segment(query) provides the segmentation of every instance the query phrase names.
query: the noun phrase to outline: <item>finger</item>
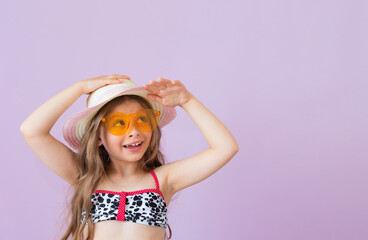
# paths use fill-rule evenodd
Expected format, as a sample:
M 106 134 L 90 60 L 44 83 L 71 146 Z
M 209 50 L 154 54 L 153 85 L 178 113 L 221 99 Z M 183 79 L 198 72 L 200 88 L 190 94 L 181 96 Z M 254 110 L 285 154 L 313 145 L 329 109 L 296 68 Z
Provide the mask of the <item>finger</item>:
M 178 89 L 182 89 L 186 90 L 186 88 L 182 82 L 178 80 L 175 80 L 173 83 L 173 85 L 176 86 L 174 87 Z
M 161 83 L 167 87 L 168 87 L 172 86 L 172 82 L 170 80 L 163 78 L 160 77 L 159 80 L 160 84 Z
M 118 81 L 122 82 L 127 81 L 131 81 L 131 80 L 127 78 L 117 77 L 115 78 L 106 78 L 102 80 L 107 81 Z
M 160 82 L 156 82 L 152 80 L 150 81 L 150 85 L 154 87 L 155 89 L 160 90 L 165 89 L 166 87 L 165 85 Z
M 167 87 L 168 87 L 172 86 L 172 82 L 170 80 L 163 78 L 159 78 L 159 82 Z
M 176 80 L 172 82 L 174 86 L 175 85 L 177 86 L 181 86 L 184 85 L 180 82 L 182 81 Z
M 152 86 L 156 87 L 160 85 L 161 84 L 153 80 L 150 80 L 149 83 L 150 86 Z
M 103 82 L 112 83 L 121 83 L 128 80 L 129 79 L 106 79 L 102 81 L 105 81 Z
M 177 92 L 176 86 L 175 88 L 172 87 L 170 88 L 161 89 L 157 95 L 161 96 L 162 97 L 168 97 L 166 96 L 171 95 L 176 92 Z
M 116 76 L 116 74 L 110 74 L 112 75 L 107 75 L 106 78 L 115 78 Z
M 125 75 L 113 74 L 112 75 L 108 75 L 105 77 L 110 78 L 126 79 L 129 79 L 130 81 L 130 77 Z
M 119 82 L 120 83 L 124 81 L 128 81 L 130 79 L 125 79 L 119 78 L 121 79 L 115 78 L 98 78 L 95 80 L 97 80 L 102 83 L 106 84 L 111 83 L 115 83 Z
M 148 94 L 147 96 L 149 99 L 160 103 L 163 104 L 162 98 L 161 97 L 154 94 Z
M 143 85 L 144 89 L 157 95 L 158 94 L 159 94 L 160 89 L 153 85 Z

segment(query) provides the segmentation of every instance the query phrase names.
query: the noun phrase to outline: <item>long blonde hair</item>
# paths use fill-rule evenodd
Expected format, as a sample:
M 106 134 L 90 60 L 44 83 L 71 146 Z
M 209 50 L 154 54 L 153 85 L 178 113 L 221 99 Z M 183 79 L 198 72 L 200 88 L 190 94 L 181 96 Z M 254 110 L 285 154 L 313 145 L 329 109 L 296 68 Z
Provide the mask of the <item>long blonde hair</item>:
M 135 95 L 125 95 L 115 98 L 103 106 L 94 116 L 87 126 L 79 148 L 77 154 L 76 160 L 79 174 L 76 181 L 71 184 L 68 191 L 73 190 L 73 196 L 66 206 L 68 214 L 63 224 L 65 225 L 70 217 L 70 223 L 61 240 L 67 240 L 70 235 L 72 235 L 72 240 L 91 240 L 94 236 L 94 228 L 90 214 L 91 205 L 91 195 L 96 188 L 100 180 L 106 176 L 108 171 L 110 160 L 107 152 L 103 145 L 98 147 L 100 121 L 111 109 L 127 100 L 134 100 L 141 104 L 142 108 L 152 108 L 150 104 L 143 98 Z M 149 146 L 142 158 L 141 164 L 143 171 L 148 172 L 166 163 L 163 155 L 159 149 L 160 145 L 161 131 L 158 125 L 153 131 Z M 82 238 L 85 226 L 88 230 L 88 235 L 86 239 Z M 86 216 L 82 224 L 82 211 L 86 211 Z M 169 226 L 170 234 L 171 239 L 171 230 Z

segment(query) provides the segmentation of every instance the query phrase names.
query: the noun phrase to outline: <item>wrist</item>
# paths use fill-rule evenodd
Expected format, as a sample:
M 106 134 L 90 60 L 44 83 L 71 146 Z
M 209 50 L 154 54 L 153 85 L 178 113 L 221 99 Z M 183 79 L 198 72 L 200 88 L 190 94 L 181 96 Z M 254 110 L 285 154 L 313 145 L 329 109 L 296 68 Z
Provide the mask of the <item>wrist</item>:
M 78 93 L 81 95 L 85 94 L 85 91 L 80 81 L 76 82 L 71 86 L 76 89 L 77 89 Z
M 185 101 L 181 104 L 179 104 L 180 107 L 185 108 L 185 106 L 189 105 L 195 98 L 190 92 L 188 92 L 188 96 L 187 96 Z

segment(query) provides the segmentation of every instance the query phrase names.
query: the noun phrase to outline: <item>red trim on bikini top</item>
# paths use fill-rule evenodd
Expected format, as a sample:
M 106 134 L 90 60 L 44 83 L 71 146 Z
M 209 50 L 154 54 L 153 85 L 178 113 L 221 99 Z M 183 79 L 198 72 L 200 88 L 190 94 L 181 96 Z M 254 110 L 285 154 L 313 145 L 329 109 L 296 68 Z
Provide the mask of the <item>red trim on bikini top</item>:
M 92 193 L 103 193 L 119 195 L 135 195 L 144 193 L 149 192 L 155 192 L 162 196 L 164 200 L 166 200 L 165 199 L 162 193 L 159 188 L 159 182 L 157 177 L 153 170 L 150 170 L 150 172 L 153 177 L 155 181 L 156 187 L 156 189 L 146 189 L 135 191 L 129 192 L 125 192 L 123 191 L 119 192 L 104 190 L 96 190 Z

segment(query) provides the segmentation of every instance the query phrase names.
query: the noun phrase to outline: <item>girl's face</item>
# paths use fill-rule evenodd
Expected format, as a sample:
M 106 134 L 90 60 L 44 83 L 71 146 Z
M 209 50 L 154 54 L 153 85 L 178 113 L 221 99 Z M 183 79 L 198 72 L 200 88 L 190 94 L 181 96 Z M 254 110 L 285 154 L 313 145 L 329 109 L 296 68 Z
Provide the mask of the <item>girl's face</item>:
M 104 145 L 105 148 L 109 155 L 111 160 L 123 161 L 132 162 L 136 162 L 140 160 L 146 151 L 149 145 L 152 136 L 152 132 L 148 132 L 144 131 L 137 127 L 132 118 L 131 123 L 129 127 L 125 133 L 120 136 L 116 136 L 112 134 L 108 131 L 104 125 L 100 126 L 100 133 L 99 146 Z M 111 113 L 120 112 L 125 114 L 129 114 L 136 113 L 144 108 L 140 104 L 140 103 L 134 100 L 127 100 L 119 105 L 114 107 L 111 111 L 106 114 L 107 115 Z M 140 146 L 131 146 L 131 144 L 135 144 L 140 142 Z

